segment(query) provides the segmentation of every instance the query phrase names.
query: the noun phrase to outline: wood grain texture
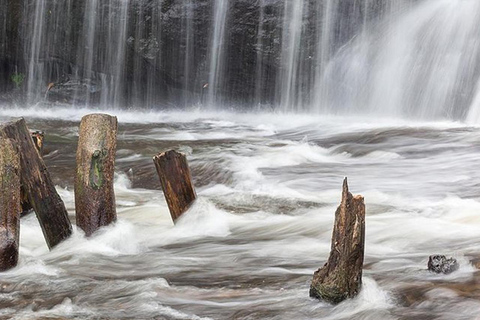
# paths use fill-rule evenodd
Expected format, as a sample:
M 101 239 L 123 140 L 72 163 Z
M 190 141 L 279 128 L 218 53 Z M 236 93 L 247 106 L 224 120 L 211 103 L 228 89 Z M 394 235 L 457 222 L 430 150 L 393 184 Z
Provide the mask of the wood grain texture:
M 39 131 L 34 131 L 36 132 L 31 132 L 32 139 L 41 157 L 43 155 L 44 135 L 44 133 Z M 23 189 L 22 187 L 20 191 L 21 193 L 21 216 L 24 216 L 31 212 L 32 208 L 33 209 L 32 205 L 28 202 L 28 199 L 26 194 Z
M 18 260 L 20 221 L 20 160 L 17 148 L 15 148 L 10 139 L 4 137 L 0 137 L 0 271 L 4 271 L 16 267 Z
M 72 227 L 68 217 L 68 213 L 62 200 L 56 191 L 54 185 L 43 160 L 34 144 L 30 133 L 23 118 L 5 124 L 0 127 L 0 132 L 2 136 L 11 139 L 18 149 L 20 158 L 21 178 L 21 185 L 27 197 L 28 201 L 32 206 L 36 214 L 40 224 L 48 246 L 51 249 L 71 235 L 72 231 Z
M 175 222 L 189 208 L 196 199 L 196 195 L 187 161 L 185 155 L 172 150 L 158 154 L 153 158 L 162 187 L 170 212 L 173 222 Z
M 361 196 L 352 196 L 348 189 L 346 177 L 343 184 L 342 199 L 341 203 L 336 212 L 329 259 L 325 265 L 314 273 L 313 279 L 310 290 L 310 296 L 332 303 L 338 303 L 348 298 L 352 298 L 359 293 L 362 283 L 362 276 L 364 256 L 365 230 L 365 209 L 364 198 Z
M 106 114 L 91 114 L 83 117 L 80 125 L 78 146 L 77 150 L 76 159 L 75 196 L 76 220 L 77 226 L 83 230 L 87 236 L 91 235 L 101 227 L 109 225 L 116 220 L 116 209 L 114 189 L 114 179 L 115 159 L 117 140 L 117 118 Z

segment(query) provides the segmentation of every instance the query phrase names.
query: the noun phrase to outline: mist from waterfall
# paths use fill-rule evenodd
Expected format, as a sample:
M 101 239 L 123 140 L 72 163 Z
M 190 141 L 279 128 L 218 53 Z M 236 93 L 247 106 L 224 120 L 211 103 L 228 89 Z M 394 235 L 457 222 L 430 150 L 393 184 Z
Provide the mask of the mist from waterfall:
M 336 54 L 328 63 L 322 77 L 327 93 L 319 97 L 313 107 L 320 111 L 329 111 L 339 113 L 363 113 L 392 116 L 406 116 L 425 119 L 465 119 L 469 112 L 476 91 L 479 78 L 480 54 L 480 30 L 477 26 L 477 22 L 480 17 L 480 1 L 442 1 L 426 1 L 410 6 L 397 6 L 392 2 L 388 18 L 372 26 L 368 26 L 365 33 L 361 34 Z

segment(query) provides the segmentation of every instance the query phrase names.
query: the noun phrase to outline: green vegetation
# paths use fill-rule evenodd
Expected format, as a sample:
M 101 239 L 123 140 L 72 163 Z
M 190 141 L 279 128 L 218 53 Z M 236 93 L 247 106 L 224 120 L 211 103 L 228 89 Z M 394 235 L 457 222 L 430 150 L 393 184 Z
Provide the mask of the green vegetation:
M 11 77 L 12 82 L 15 84 L 16 88 L 20 88 L 22 85 L 25 78 L 25 75 L 22 73 L 15 72 Z

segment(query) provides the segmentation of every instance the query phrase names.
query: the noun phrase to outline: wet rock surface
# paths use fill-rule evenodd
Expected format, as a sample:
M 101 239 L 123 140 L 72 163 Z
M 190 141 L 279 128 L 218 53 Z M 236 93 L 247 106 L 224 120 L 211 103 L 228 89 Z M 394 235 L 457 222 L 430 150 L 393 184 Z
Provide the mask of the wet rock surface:
M 452 258 L 446 258 L 446 256 L 442 255 L 433 255 L 429 257 L 428 266 L 428 270 L 435 273 L 449 274 L 459 269 L 459 265 L 456 259 Z

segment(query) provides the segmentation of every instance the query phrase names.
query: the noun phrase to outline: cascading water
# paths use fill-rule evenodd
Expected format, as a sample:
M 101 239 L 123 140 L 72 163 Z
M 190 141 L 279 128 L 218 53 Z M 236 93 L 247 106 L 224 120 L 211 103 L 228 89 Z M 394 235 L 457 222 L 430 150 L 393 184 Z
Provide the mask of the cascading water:
M 479 45 L 480 30 L 475 26 L 480 16 L 480 3 L 476 1 L 425 1 L 416 5 L 411 9 L 406 5 L 395 9 L 384 19 L 339 51 L 329 62 L 323 79 L 329 94 L 319 99 L 327 102 L 327 109 L 341 114 L 343 109 L 351 112 L 389 115 L 390 116 L 410 116 L 426 119 L 444 118 L 457 119 L 464 119 L 471 104 L 477 81 L 480 75 L 478 68 L 480 60 Z
M 118 33 L 114 36 L 117 43 L 116 48 L 115 58 L 113 60 L 116 65 L 114 73 L 115 83 L 114 87 L 113 100 L 113 105 L 121 105 L 121 101 L 123 90 L 125 90 L 125 83 L 124 79 L 126 74 L 125 69 L 126 40 L 125 42 L 126 37 L 128 18 L 128 0 L 123 0 L 121 4 L 119 16 L 119 24 L 116 29 Z
M 208 90 L 208 106 L 215 106 L 218 102 L 218 94 L 223 84 L 223 75 L 224 71 L 223 66 L 225 50 L 226 47 L 225 42 L 225 32 L 229 2 L 229 0 L 214 0 L 214 16 L 213 31 L 211 41 Z
M 42 42 L 44 35 L 42 31 L 44 27 L 46 0 L 41 0 L 36 2 L 35 7 L 33 30 L 31 38 L 30 58 L 28 72 L 28 81 L 27 86 L 28 90 L 29 102 L 32 103 L 39 100 L 42 87 L 46 89 L 46 86 L 42 86 L 44 63 L 40 61 L 40 56 L 42 52 Z
M 299 104 L 298 100 L 303 92 L 298 88 L 300 75 L 299 65 L 301 61 L 300 56 L 302 49 L 301 45 L 303 25 L 304 0 L 293 1 L 285 0 L 283 33 L 282 38 L 282 43 L 281 64 L 283 69 L 279 74 L 278 87 L 279 99 L 281 108 L 285 111 L 295 110 Z
M 63 5 L 42 0 L 27 8 L 32 23 L 26 23 L 27 87 L 31 103 L 42 99 L 48 83 L 55 82 L 59 91 L 66 82 L 73 85 L 73 102 L 88 105 L 98 103 L 111 106 L 127 106 L 190 105 L 198 103 L 209 105 L 233 105 L 249 101 L 286 112 L 311 112 L 379 114 L 387 116 L 410 116 L 423 118 L 476 119 L 479 58 L 476 22 L 480 14 L 480 5 L 477 1 L 421 0 L 388 1 L 368 0 L 351 2 L 291 0 L 262 1 L 242 6 L 219 0 L 166 2 L 159 0 L 110 0 L 106 2 L 90 0 L 81 5 L 68 1 Z M 233 61 L 240 48 L 242 53 L 242 68 L 226 68 L 226 63 Z M 227 26 L 244 29 L 242 33 L 228 33 Z M 51 63 L 53 57 L 59 62 Z M 73 21 L 66 23 L 66 17 Z
M 476 0 L 91 0 L 0 0 L 0 122 L 24 116 L 30 129 L 47 131 L 43 159 L 74 222 L 74 175 L 79 121 L 87 112 L 105 112 L 118 116 L 119 128 L 115 175 L 117 222 L 88 237 L 75 227 L 72 237 L 49 252 L 34 214 L 21 218 L 19 266 L 0 274 L 0 319 L 331 319 L 474 319 L 480 312 L 478 261 L 480 257 L 479 137 L 480 107 L 480 2 Z M 313 272 L 325 263 L 331 248 L 332 225 L 345 175 L 353 192 L 364 196 L 367 205 L 365 259 L 360 295 L 334 306 L 309 298 L 308 292 Z M 171 148 L 186 153 L 198 197 L 188 212 L 173 225 L 152 161 L 154 154 Z M 428 255 L 440 253 L 458 258 L 460 269 L 448 275 L 427 272 Z
M 323 2 L 318 2 L 317 12 L 321 15 L 321 19 L 318 19 L 317 25 L 318 35 L 317 33 L 316 62 L 314 80 L 315 85 L 312 94 L 313 98 L 312 101 L 323 106 L 324 97 L 328 96 L 328 87 L 325 82 L 326 78 L 324 77 L 325 69 L 331 56 L 331 43 L 333 35 L 333 25 L 332 21 L 335 20 L 336 8 L 336 0 L 327 0 Z
M 184 85 L 183 85 L 185 93 L 184 96 L 184 102 L 187 107 L 192 103 L 192 97 L 189 93 L 193 91 L 191 83 L 191 79 L 195 73 L 191 71 L 193 70 L 194 49 L 194 44 L 193 21 L 193 5 L 192 0 L 184 0 L 184 18 L 183 27 L 185 31 L 185 42 L 184 75 Z
M 97 18 L 97 12 L 101 11 L 98 5 L 98 0 L 88 0 L 86 3 L 85 15 L 84 20 L 88 23 L 84 24 L 83 34 L 84 34 L 83 38 L 85 42 L 83 44 L 79 49 L 78 56 L 83 58 L 83 78 L 88 79 L 93 79 L 93 70 L 94 56 L 97 57 L 97 53 L 94 49 L 99 47 L 95 45 L 95 36 L 96 26 L 98 25 Z M 86 95 L 85 103 L 89 104 L 91 90 L 87 90 Z
M 265 14 L 264 16 L 265 6 L 265 0 L 260 0 L 259 7 L 259 11 L 258 30 L 256 42 L 257 49 L 256 56 L 255 84 L 255 98 L 254 102 L 256 106 L 261 105 L 262 101 L 262 93 L 264 85 L 264 69 L 263 56 L 262 52 L 264 44 L 264 22 Z

